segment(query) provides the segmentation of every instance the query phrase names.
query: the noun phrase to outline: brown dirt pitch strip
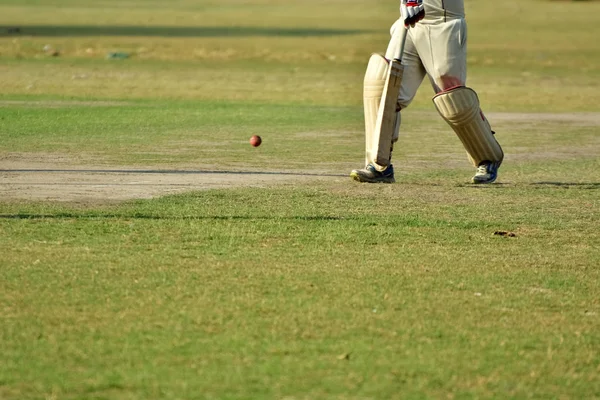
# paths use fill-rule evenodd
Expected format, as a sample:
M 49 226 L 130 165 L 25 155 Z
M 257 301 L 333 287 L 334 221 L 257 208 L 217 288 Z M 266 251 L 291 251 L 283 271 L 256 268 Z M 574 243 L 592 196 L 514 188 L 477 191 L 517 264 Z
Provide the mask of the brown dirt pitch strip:
M 264 187 L 285 184 L 293 184 L 308 180 L 343 179 L 344 175 L 328 175 L 306 172 L 254 171 L 250 170 L 236 171 L 228 171 L 212 169 L 164 169 L 151 166 L 146 167 L 82 165 L 72 161 L 69 157 L 50 154 L 11 153 L 0 155 L 0 198 L 15 201 L 22 200 L 72 202 L 111 202 L 138 199 L 145 199 L 188 191 L 240 187 Z

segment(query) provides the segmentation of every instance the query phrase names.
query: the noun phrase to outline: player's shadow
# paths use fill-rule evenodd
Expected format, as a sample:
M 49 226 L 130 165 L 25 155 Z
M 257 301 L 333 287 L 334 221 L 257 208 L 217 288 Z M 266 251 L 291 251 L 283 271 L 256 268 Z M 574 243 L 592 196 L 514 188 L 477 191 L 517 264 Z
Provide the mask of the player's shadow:
M 105 36 L 135 36 L 158 37 L 254 37 L 263 36 L 286 37 L 318 37 L 361 34 L 368 31 L 353 29 L 302 28 L 268 27 L 218 26 L 187 26 L 181 27 L 173 26 L 99 26 L 77 25 L 26 25 L 15 27 L 0 27 L 0 36 L 15 36 L 19 35 L 44 37 Z
M 600 183 L 597 182 L 583 183 L 563 182 L 545 181 L 540 182 L 536 182 L 531 184 L 535 187 L 551 187 L 566 188 L 589 189 L 600 189 Z

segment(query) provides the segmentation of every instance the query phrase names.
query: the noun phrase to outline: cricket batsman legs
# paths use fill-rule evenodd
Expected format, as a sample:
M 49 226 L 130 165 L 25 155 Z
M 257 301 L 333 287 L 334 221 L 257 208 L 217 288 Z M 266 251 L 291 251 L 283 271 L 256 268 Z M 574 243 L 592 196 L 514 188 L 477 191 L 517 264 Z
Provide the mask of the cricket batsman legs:
M 400 113 L 396 111 L 396 121 L 392 132 L 386 132 L 387 134 L 382 136 L 376 133 L 376 128 L 381 100 L 382 99 L 388 71 L 390 67 L 388 59 L 379 54 L 373 54 L 370 58 L 365 75 L 363 89 L 363 97 L 365 128 L 365 168 L 354 170 L 350 174 L 352 179 L 360 182 L 379 183 L 391 183 L 395 182 L 393 167 L 389 162 L 393 148 L 394 142 L 398 140 L 399 124 L 399 119 Z M 385 165 L 377 164 L 375 160 L 379 154 L 381 158 L 389 160 Z
M 409 40 L 404 41 L 404 35 L 392 31 L 392 38 L 388 46 L 385 57 L 379 54 L 373 54 L 370 59 L 365 73 L 363 98 L 364 102 L 365 133 L 366 143 L 365 169 L 352 170 L 351 177 L 360 182 L 381 183 L 391 183 L 395 182 L 393 167 L 390 162 L 394 143 L 398 141 L 400 122 L 400 103 L 396 93 L 393 98 L 392 120 L 387 129 L 379 129 L 378 119 L 381 124 L 381 112 L 380 108 L 386 85 L 386 79 L 392 67 L 390 63 L 404 47 L 404 43 L 409 46 Z M 415 78 L 410 80 L 411 89 L 416 93 L 416 89 L 422 80 L 425 74 L 424 70 L 419 72 Z M 402 64 L 396 73 L 399 73 L 400 92 L 406 91 L 403 78 L 405 61 L 403 56 Z M 408 106 L 409 101 L 403 103 Z M 414 97 L 414 92 L 409 98 Z
M 373 54 L 369 61 L 365 75 L 363 86 L 363 99 L 365 126 L 365 165 L 375 164 L 374 155 L 378 153 L 380 145 L 383 147 L 383 152 L 388 154 L 388 158 L 390 158 L 394 142 L 398 140 L 399 121 L 397 121 L 391 136 L 380 141 L 374 134 L 381 100 L 388 68 L 389 68 L 389 61 L 383 56 L 379 54 Z M 375 165 L 379 171 L 385 170 L 388 165 Z
M 463 144 L 470 160 L 478 170 L 472 180 L 473 183 L 492 183 L 496 178 L 498 169 L 504 157 L 502 149 L 497 141 L 487 120 L 481 110 L 479 100 L 476 93 L 465 85 L 466 79 L 466 22 L 462 17 L 442 24 L 430 25 L 418 25 L 412 31 L 415 45 L 422 59 L 436 94 L 433 101 L 439 113 L 455 132 Z M 431 37 L 441 38 L 432 42 Z
M 464 146 L 473 165 L 478 168 L 476 174 L 473 178 L 472 183 L 492 183 L 496 178 L 498 169 L 504 158 L 503 150 L 495 138 L 489 123 L 481 110 L 478 97 L 475 91 L 465 86 L 461 86 L 440 92 L 434 97 L 433 101 L 439 113 L 455 132 Z

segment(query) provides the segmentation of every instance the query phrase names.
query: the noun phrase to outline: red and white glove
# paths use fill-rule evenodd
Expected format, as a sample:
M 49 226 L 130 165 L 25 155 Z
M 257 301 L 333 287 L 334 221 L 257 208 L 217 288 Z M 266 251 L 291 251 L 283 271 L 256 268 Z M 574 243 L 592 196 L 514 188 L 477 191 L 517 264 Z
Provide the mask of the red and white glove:
M 414 27 L 416 23 L 424 18 L 425 14 L 423 3 L 423 0 L 401 0 L 401 4 L 400 9 L 402 18 L 404 22 L 404 25 L 408 27 L 409 25 Z

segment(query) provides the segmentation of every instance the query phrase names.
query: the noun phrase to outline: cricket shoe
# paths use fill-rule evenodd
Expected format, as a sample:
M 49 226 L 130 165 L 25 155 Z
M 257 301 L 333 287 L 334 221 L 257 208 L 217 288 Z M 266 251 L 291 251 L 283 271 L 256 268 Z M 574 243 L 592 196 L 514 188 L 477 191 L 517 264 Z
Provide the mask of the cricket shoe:
M 495 181 L 497 177 L 498 169 L 500 166 L 501 162 L 494 162 L 484 161 L 478 166 L 475 174 L 472 179 L 472 183 L 477 184 L 487 184 L 491 183 Z
M 393 166 L 389 165 L 385 170 L 380 172 L 376 169 L 374 165 L 369 164 L 363 169 L 356 169 L 351 172 L 350 177 L 354 180 L 359 182 L 376 183 L 395 183 Z

